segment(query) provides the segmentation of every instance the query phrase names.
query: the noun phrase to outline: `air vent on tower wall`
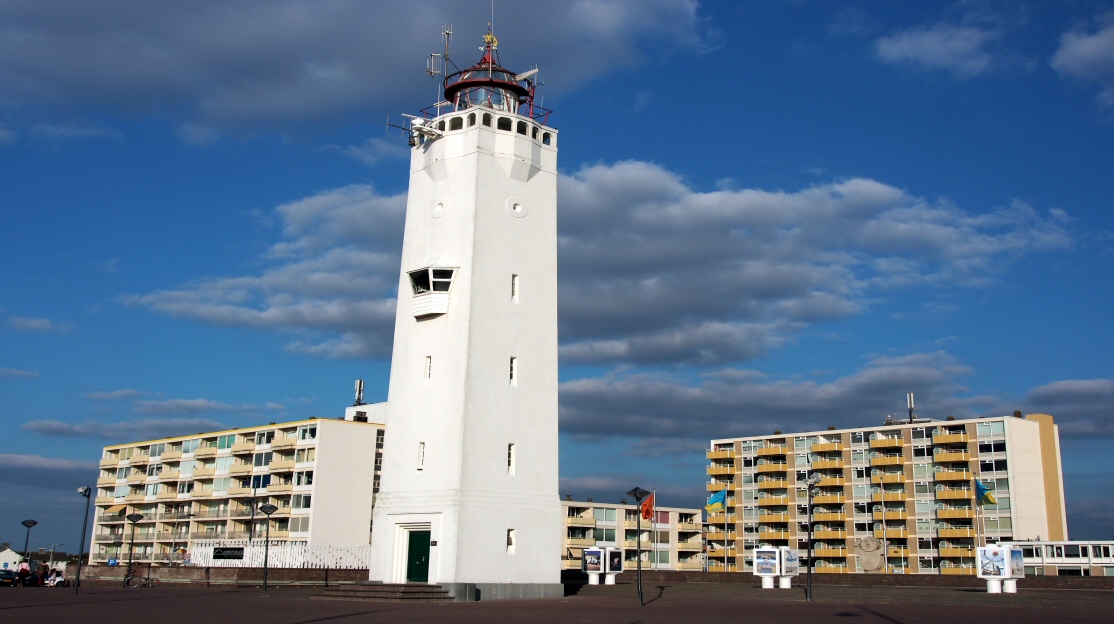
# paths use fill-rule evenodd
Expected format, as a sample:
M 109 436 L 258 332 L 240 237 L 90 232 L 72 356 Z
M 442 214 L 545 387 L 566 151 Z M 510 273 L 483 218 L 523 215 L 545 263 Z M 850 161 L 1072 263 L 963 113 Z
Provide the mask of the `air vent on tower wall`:
M 452 282 L 456 271 L 454 267 L 432 266 L 408 272 L 413 292 L 413 313 L 416 318 L 447 313 Z

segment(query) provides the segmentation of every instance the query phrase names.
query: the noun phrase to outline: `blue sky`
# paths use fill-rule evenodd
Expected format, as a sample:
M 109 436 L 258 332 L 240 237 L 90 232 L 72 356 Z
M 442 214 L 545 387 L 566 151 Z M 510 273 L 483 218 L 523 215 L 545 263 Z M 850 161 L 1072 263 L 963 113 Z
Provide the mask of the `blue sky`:
M 709 438 L 813 427 L 871 425 L 903 409 L 905 392 L 916 392 L 922 417 L 1051 412 L 1060 424 L 1072 535 L 1109 538 L 1113 518 L 1114 333 L 1109 322 L 1114 280 L 1114 3 L 1037 3 L 581 2 L 495 6 L 502 60 L 514 70 L 538 64 L 551 123 L 560 129 L 562 492 L 614 501 L 633 485 L 658 488 L 665 503 L 696 505 L 703 498 L 703 452 Z M 343 413 L 355 377 L 365 378 L 369 400 L 385 400 L 407 173 L 405 142 L 383 124 L 432 103 L 437 85 L 424 74 L 424 55 L 440 48 L 440 24 L 454 24 L 453 52 L 474 58 L 490 7 L 484 2 L 287 3 L 64 6 L 9 1 L 0 8 L 0 538 L 21 544 L 23 517 L 37 518 L 33 543 L 76 542 L 81 508 L 74 487 L 93 481 L 100 446 L 136 438 Z

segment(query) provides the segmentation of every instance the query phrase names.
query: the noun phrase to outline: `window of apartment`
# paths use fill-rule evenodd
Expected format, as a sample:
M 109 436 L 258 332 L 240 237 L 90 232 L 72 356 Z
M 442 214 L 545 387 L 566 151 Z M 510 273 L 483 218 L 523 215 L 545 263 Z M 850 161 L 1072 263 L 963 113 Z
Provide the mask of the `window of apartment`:
M 512 302 L 517 303 L 519 302 L 519 275 L 515 274 L 512 274 L 511 283 L 511 298 Z
M 507 471 L 509 475 L 514 476 L 515 472 L 515 444 L 512 443 L 507 445 Z
M 265 488 L 269 486 L 271 482 L 271 475 L 253 475 L 251 483 L 251 487 L 254 489 L 261 488 Z
M 311 506 L 311 495 L 307 494 L 296 494 L 291 497 L 291 503 L 292 509 L 309 509 Z
M 309 524 L 310 518 L 306 515 L 301 517 L 294 517 L 290 519 L 289 530 L 292 533 L 300 533 L 309 531 Z
M 192 492 L 194 488 L 194 481 L 186 481 L 177 483 L 177 494 L 186 494 Z
M 512 356 L 510 359 L 509 371 L 510 379 L 510 383 L 513 387 L 517 385 L 517 376 L 518 370 L 517 357 Z
M 926 482 L 919 482 L 914 484 L 914 489 L 915 495 L 926 495 L 931 493 L 930 484 Z
M 867 479 L 867 469 L 864 467 L 859 467 L 857 468 L 853 468 L 853 479 Z
M 918 533 L 927 533 L 932 531 L 932 521 L 928 519 L 918 519 L 916 522 L 916 529 Z
M 316 450 L 314 446 L 308 448 L 298 449 L 295 454 L 295 459 L 296 463 L 310 462 L 315 461 Z
M 925 428 L 913 428 L 911 431 L 911 436 L 913 440 L 926 439 L 930 438 Z
M 235 458 L 231 456 L 225 456 L 223 457 L 219 457 L 214 461 L 215 470 L 220 471 L 228 471 L 234 463 Z
M 743 501 L 752 501 L 757 500 L 757 492 L 754 490 L 743 490 Z
M 920 514 L 931 513 L 935 506 L 934 502 L 929 500 L 919 500 L 915 502 L 916 513 Z
M 743 517 L 757 517 L 757 509 L 752 506 L 747 506 L 743 508 Z
M 235 435 L 227 435 L 219 436 L 217 440 L 217 446 L 218 450 L 223 449 L 230 449 L 235 443 Z
M 424 470 L 425 449 L 425 445 L 424 441 L 419 443 L 418 451 L 417 470 Z
M 123 479 L 127 478 L 130 468 L 128 467 L 119 467 L 116 471 L 116 479 Z
M 997 460 L 980 460 L 980 472 L 998 472 L 1007 470 L 1007 460 L 1003 459 Z
M 869 495 L 869 486 L 863 485 L 854 485 L 853 488 L 853 495 L 855 499 L 867 498 Z
M 200 439 L 194 439 L 182 442 L 182 453 L 191 453 L 195 452 L 197 448 L 199 448 L 201 441 Z
M 808 448 L 808 439 L 804 437 L 794 438 L 794 450 L 803 450 Z
M 185 475 L 192 475 L 196 468 L 197 464 L 197 460 L 185 460 L 180 463 L 179 468 L 180 474 Z
M 978 437 L 987 437 L 1004 434 L 1004 430 L 1005 426 L 1003 421 L 993 421 L 995 422 L 983 423 L 978 423 L 976 429 Z
M 216 492 L 224 492 L 228 490 L 231 486 L 232 481 L 230 477 L 222 477 L 213 479 L 213 490 Z
M 597 528 L 593 530 L 593 539 L 597 542 L 616 542 L 616 529 L 609 529 Z
M 865 436 L 864 432 L 851 432 L 850 435 L 850 440 L 852 444 L 865 444 L 866 442 Z
M 312 485 L 313 481 L 313 471 L 300 471 L 294 473 L 294 485 L 302 486 L 305 485 Z
M 914 458 L 926 458 L 932 456 L 932 451 L 931 447 L 924 446 L 920 447 L 913 447 L 912 452 Z
M 148 454 L 152 457 L 158 457 L 162 455 L 166 447 L 165 443 L 157 443 L 159 444 L 154 444 L 149 447 L 149 452 Z
M 593 516 L 595 520 L 610 521 L 616 521 L 616 509 L 612 508 L 593 508 Z
M 796 454 L 795 457 L 795 466 L 806 466 L 808 463 L 808 458 L 807 454 Z
M 297 438 L 300 440 L 312 440 L 316 438 L 317 429 L 316 425 L 303 425 L 298 428 Z
M 931 476 L 933 472 L 933 468 L 931 464 L 914 464 L 913 469 L 914 477 L 926 477 Z
M 869 513 L 868 507 L 868 503 L 854 503 L 853 507 L 855 515 L 861 515 Z
M 147 467 L 147 476 L 155 476 L 160 475 L 164 468 L 164 464 L 152 464 Z
M 803 482 L 807 481 L 808 477 L 808 472 L 804 470 L 795 471 L 795 480 L 798 482 Z
M 269 452 L 257 453 L 253 454 L 253 466 L 257 467 L 261 467 L 266 466 L 271 462 L 273 457 L 273 453 L 268 451 Z
M 871 523 L 867 522 L 854 522 L 854 529 L 856 533 L 866 533 L 871 531 Z
M 507 529 L 506 546 L 508 554 L 514 554 L 515 550 L 515 529 Z
M 275 436 L 275 430 L 270 430 L 268 431 L 261 431 L 256 433 L 255 438 L 255 443 L 258 445 L 270 444 L 273 440 Z
M 743 484 L 754 484 L 754 473 L 744 473 L 740 475 L 742 485 Z
M 152 484 L 147 484 L 145 490 L 145 496 L 153 496 L 157 495 L 158 491 L 159 484 L 154 483 Z
M 742 460 L 742 467 L 747 468 L 754 467 L 755 463 L 755 459 L 751 457 L 743 457 Z
M 978 447 L 978 451 L 980 454 L 1001 453 L 1006 451 L 1006 444 L 1004 440 L 998 440 L 992 441 L 979 442 Z
M 851 455 L 852 463 L 861 463 L 866 461 L 865 451 L 861 450 L 853 450 Z

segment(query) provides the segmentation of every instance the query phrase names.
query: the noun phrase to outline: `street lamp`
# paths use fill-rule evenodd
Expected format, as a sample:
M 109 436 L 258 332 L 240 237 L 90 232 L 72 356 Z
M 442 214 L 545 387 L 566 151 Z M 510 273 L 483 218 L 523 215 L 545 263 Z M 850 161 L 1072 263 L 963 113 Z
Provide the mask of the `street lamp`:
M 63 543 L 54 543 L 51 547 L 47 565 L 48 565 L 48 570 L 53 570 L 53 557 L 55 552 L 56 546 L 61 545 L 66 545 Z
M 21 522 L 21 524 L 27 528 L 26 535 L 24 553 L 24 560 L 30 568 L 29 549 L 29 535 L 30 529 L 38 524 L 34 519 L 28 519 Z
M 641 500 L 651 493 L 639 487 L 634 488 L 626 493 L 635 500 L 636 512 L 636 541 L 637 557 L 636 561 L 637 571 L 637 584 L 640 606 L 644 606 L 643 597 L 641 571 L 641 529 L 640 525 L 641 515 Z M 653 530 L 653 525 L 651 522 L 651 530 Z
M 270 516 L 279 509 L 278 507 L 270 503 L 266 503 L 259 507 L 260 511 L 265 514 L 267 518 L 266 523 L 265 552 L 264 563 L 264 584 L 263 588 L 265 593 L 267 591 L 268 579 L 269 538 Z
M 128 568 L 125 574 L 124 583 L 126 587 L 128 579 L 132 574 L 132 570 L 134 550 L 134 540 L 136 524 L 144 518 L 143 514 L 133 513 L 125 516 L 126 520 L 132 523 L 132 527 L 129 548 L 129 557 Z
M 808 536 L 808 557 L 807 580 L 807 600 L 812 601 L 813 552 L 813 518 L 812 503 L 815 492 L 819 484 L 823 477 L 820 473 L 813 473 L 806 482 L 807 490 L 807 506 L 806 513 Z
M 81 539 L 79 543 L 78 556 L 75 584 L 75 594 L 79 593 L 80 580 L 83 556 L 83 550 L 85 542 L 90 502 L 91 498 L 91 487 L 84 486 L 77 489 L 78 493 L 86 499 L 86 504 L 85 515 L 82 528 Z

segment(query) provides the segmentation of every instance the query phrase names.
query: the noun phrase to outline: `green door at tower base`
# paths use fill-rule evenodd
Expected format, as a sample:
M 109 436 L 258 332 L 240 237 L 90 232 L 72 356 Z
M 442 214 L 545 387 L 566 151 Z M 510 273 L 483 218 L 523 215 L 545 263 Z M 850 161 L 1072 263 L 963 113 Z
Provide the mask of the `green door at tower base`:
M 429 575 L 429 560 L 431 531 L 410 531 L 408 540 L 407 569 L 406 578 L 407 582 L 422 583 L 427 583 Z

